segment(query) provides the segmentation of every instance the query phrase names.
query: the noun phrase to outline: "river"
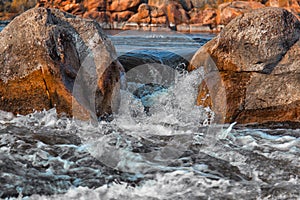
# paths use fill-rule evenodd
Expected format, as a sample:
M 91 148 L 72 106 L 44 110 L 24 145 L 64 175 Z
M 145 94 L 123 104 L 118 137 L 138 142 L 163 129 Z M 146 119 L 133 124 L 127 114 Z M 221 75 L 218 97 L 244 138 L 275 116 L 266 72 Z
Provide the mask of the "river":
M 110 121 L 86 122 L 57 116 L 55 109 L 41 112 L 34 112 L 26 116 L 17 116 L 0 110 L 0 199 L 28 199 L 32 200 L 49 199 L 147 199 L 151 200 L 168 199 L 300 199 L 300 129 L 276 126 L 269 127 L 249 126 L 234 124 L 217 124 L 211 123 L 214 114 L 210 109 L 195 105 L 197 87 L 201 81 L 201 69 L 188 73 L 184 70 L 186 63 L 181 60 L 189 61 L 194 52 L 214 36 L 209 34 L 154 33 L 149 32 L 126 31 L 122 32 L 108 32 L 117 50 L 119 56 L 137 55 L 144 59 L 144 55 L 149 54 L 153 60 L 160 61 L 155 64 L 146 62 L 132 68 L 128 68 L 121 91 L 120 108 Z M 141 69 L 146 69 L 147 74 L 135 81 L 134 77 L 139 74 Z M 169 74 L 166 83 L 162 72 Z M 167 58 L 183 58 L 175 61 Z M 135 94 L 141 91 L 141 95 Z

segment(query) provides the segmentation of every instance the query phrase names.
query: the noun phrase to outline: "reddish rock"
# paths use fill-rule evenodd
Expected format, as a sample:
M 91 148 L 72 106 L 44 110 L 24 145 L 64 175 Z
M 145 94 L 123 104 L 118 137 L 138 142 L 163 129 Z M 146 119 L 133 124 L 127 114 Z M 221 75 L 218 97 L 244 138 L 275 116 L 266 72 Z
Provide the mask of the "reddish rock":
M 190 11 L 194 6 L 191 0 L 180 0 L 180 2 L 182 6 L 186 11 Z M 202 1 L 197 1 L 200 2 Z
M 300 13 L 300 2 L 296 0 L 268 0 L 266 3 L 267 6 L 276 7 L 281 7 L 286 9 L 290 11 L 295 13 L 296 15 Z
M 145 5 L 144 3 L 140 5 L 138 9 L 138 13 L 141 18 L 146 18 L 150 16 L 150 6 L 146 4 Z
M 218 36 L 209 42 L 195 54 L 189 67 L 189 71 L 201 66 L 205 66 L 205 70 L 204 80 L 199 89 L 198 104 L 203 105 L 207 105 L 216 111 L 218 120 L 228 122 L 251 123 L 256 122 L 261 123 L 271 121 L 300 121 L 300 84 L 299 80 L 300 76 L 299 64 L 300 52 L 300 23 L 293 14 L 284 9 L 276 8 L 265 8 L 259 9 L 254 12 L 249 12 L 231 21 Z
M 218 6 L 217 13 L 218 13 L 217 18 L 217 24 L 221 24 L 225 25 L 229 23 L 231 20 L 240 15 L 246 13 L 255 9 L 257 9 L 265 7 L 264 5 L 258 2 L 252 1 L 248 2 L 244 1 L 233 1 L 233 2 L 221 4 Z
M 190 25 L 188 24 L 181 24 L 176 26 L 176 30 L 180 32 L 190 32 Z
M 84 6 L 88 12 L 95 11 L 105 11 L 107 6 L 107 1 L 105 0 L 84 0 L 83 3 Z
M 124 11 L 122 12 L 116 12 L 112 13 L 111 17 L 111 21 L 122 22 L 124 22 L 131 18 L 134 14 L 134 12 L 130 11 Z
M 219 27 L 227 24 L 236 17 L 244 13 L 267 6 L 278 7 L 283 7 L 293 12 L 299 19 L 300 8 L 298 0 L 268 0 L 267 2 L 263 1 L 245 1 L 221 0 L 217 1 L 213 0 L 204 1 L 194 0 L 150 0 L 146 1 L 140 0 L 81 0 L 77 1 L 73 0 L 39 0 L 39 6 L 50 8 L 57 8 L 70 13 L 96 19 L 100 22 L 106 22 L 110 23 L 117 22 L 123 22 L 127 20 L 130 23 L 136 23 L 165 24 L 169 26 L 176 26 L 182 24 L 194 24 L 197 30 L 201 26 L 207 29 L 207 27 L 212 30 L 219 30 Z M 141 7 L 140 11 L 137 10 Z
M 162 17 L 157 17 L 153 18 L 155 17 L 151 18 L 151 24 L 167 24 L 167 17 L 165 16 L 160 16 Z
M 107 4 L 109 4 L 107 8 L 108 10 L 116 12 L 128 10 L 131 10 L 138 7 L 142 2 L 142 0 L 110 0 L 112 1 Z
M 24 13 L 12 21 L 0 34 L 0 94 L 1 98 L 0 103 L 0 110 L 21 114 L 27 114 L 35 110 L 49 109 L 55 107 L 58 113 L 65 113 L 69 116 L 74 116 L 82 118 L 96 118 L 112 111 L 119 86 L 119 68 L 121 67 L 115 59 L 116 55 L 114 47 L 101 28 L 95 21 L 82 19 L 55 9 L 35 8 Z
M 164 13 L 163 9 L 152 6 L 150 6 L 147 4 L 141 4 L 138 9 L 138 13 L 132 16 L 128 21 L 129 22 L 139 23 L 156 24 L 167 24 L 167 18 L 165 15 L 165 11 Z
M 162 8 L 160 8 L 153 6 L 149 6 L 150 8 L 151 16 L 152 18 L 156 18 L 160 17 L 165 16 L 165 13 Z
M 129 18 L 128 22 L 143 23 L 149 23 L 151 22 L 150 13 L 150 7 L 146 4 L 141 4 L 138 9 L 138 13 L 137 13 L 130 18 Z
M 185 10 L 182 8 L 181 4 L 180 4 L 176 2 L 172 2 L 166 5 L 166 10 L 167 18 L 170 24 L 174 24 L 174 25 L 178 24 L 187 23 L 189 22 L 189 17 Z
M 205 9 L 193 8 L 189 13 L 191 19 L 190 20 L 190 24 L 198 24 L 205 25 L 216 26 L 217 22 L 216 21 L 217 13 L 215 9 L 209 8 Z
M 69 0 L 40 0 L 37 5 L 36 7 L 52 8 L 56 8 L 61 10 L 67 12 L 78 15 L 82 15 L 84 11 L 84 8 L 81 2 Z
M 81 8 L 80 4 L 76 3 L 71 3 L 64 5 L 62 9 L 63 11 L 71 13 L 78 13 L 81 9 Z
M 84 12 L 86 13 L 82 16 L 85 18 L 93 19 L 99 22 L 111 22 L 111 13 L 107 11 L 91 11 L 87 12 Z
M 149 6 L 146 4 L 141 4 L 138 9 L 138 13 L 132 16 L 128 21 L 128 22 L 143 23 L 150 23 L 151 21 L 150 10 L 150 6 Z
M 167 4 L 173 1 L 165 0 L 148 0 L 148 5 L 151 6 L 160 8 L 165 6 Z

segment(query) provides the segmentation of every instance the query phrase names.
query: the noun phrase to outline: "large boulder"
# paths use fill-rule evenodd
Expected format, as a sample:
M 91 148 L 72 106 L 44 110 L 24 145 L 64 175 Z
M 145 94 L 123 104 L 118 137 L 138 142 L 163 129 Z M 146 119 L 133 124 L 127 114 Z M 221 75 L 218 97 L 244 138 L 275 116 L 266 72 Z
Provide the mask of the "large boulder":
M 212 107 L 216 112 L 218 120 L 225 122 L 231 122 L 236 121 L 240 123 L 248 123 L 257 122 L 261 123 L 269 121 L 300 121 L 300 43 L 299 39 L 300 35 L 300 23 L 293 14 L 284 9 L 278 8 L 263 8 L 245 14 L 236 18 L 215 38 L 209 42 L 195 54 L 188 69 L 191 70 L 204 66 L 204 80 L 199 88 L 198 104 Z
M 96 118 L 105 114 L 112 112 L 118 92 L 120 71 L 122 67 L 116 59 L 116 55 L 115 50 L 111 42 L 103 32 L 99 24 L 91 20 L 86 20 L 60 11 L 55 9 L 37 8 L 28 11 L 13 20 L 0 34 L 0 94 L 1 98 L 0 103 L 0 110 L 3 110 L 21 114 L 27 114 L 35 110 L 49 109 L 55 107 L 58 113 L 65 113 L 69 116 L 75 115 L 81 118 Z
M 138 7 L 142 2 L 142 0 L 111 0 L 111 1 L 108 6 L 108 10 L 112 11 L 117 12 L 128 10 L 136 10 Z
M 217 11 L 217 19 L 216 17 L 217 24 L 227 25 L 230 21 L 240 15 L 251 11 L 257 9 L 265 7 L 264 5 L 258 2 L 252 1 L 246 2 L 248 1 L 232 1 L 234 2 L 224 3 L 219 5 Z

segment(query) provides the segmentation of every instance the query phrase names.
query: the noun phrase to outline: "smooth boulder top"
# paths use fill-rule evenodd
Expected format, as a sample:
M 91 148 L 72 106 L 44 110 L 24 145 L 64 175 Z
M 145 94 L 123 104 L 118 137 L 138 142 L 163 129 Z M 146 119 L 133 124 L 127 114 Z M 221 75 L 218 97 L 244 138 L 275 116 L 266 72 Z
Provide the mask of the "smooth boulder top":
M 286 10 L 281 8 L 273 8 L 270 7 L 259 9 L 244 14 L 236 18 L 229 23 L 215 39 L 208 44 L 205 48 L 211 55 L 213 58 L 217 58 L 217 65 L 219 70 L 238 71 L 271 73 L 274 68 L 294 43 L 298 41 L 300 34 L 300 23 L 294 15 Z
M 68 42 L 75 43 L 75 47 L 81 57 L 78 59 L 84 59 L 87 53 L 83 52 L 92 47 L 90 43 L 93 37 L 97 37 L 104 43 L 107 50 L 106 55 L 115 59 L 117 58 L 113 45 L 104 33 L 98 23 L 92 20 L 83 19 L 56 9 L 34 8 L 15 18 L 0 34 L 1 43 L 0 44 L 0 65 L 2 66 L 0 70 L 0 79 L 6 81 L 15 77 L 22 77 L 40 68 L 41 66 L 38 59 L 42 55 L 44 59 L 48 59 L 50 54 L 51 59 L 56 59 L 55 57 L 59 55 L 61 49 L 57 49 L 61 41 L 55 41 L 56 37 L 60 37 Z M 34 56 L 38 57 L 35 63 L 24 63 L 24 60 L 33 60 L 29 58 Z M 11 60 L 20 62 L 19 65 L 10 65 Z M 46 49 L 48 51 L 39 52 L 39 55 L 35 55 L 36 51 L 41 49 Z M 17 52 L 18 54 L 12 56 L 9 52 Z M 76 42 L 80 42 L 77 45 Z M 49 47 L 53 49 L 47 49 Z

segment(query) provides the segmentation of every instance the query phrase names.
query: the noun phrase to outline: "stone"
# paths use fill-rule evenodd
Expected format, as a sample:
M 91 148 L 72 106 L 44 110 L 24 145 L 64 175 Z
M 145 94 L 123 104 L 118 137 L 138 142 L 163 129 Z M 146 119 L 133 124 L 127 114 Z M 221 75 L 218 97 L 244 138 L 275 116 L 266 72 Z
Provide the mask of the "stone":
M 118 12 L 128 10 L 132 10 L 139 7 L 139 6 L 142 2 L 142 0 L 111 0 L 111 1 L 108 6 L 107 9 L 111 11 Z
M 216 21 L 217 13 L 215 9 L 210 8 L 204 9 L 194 8 L 189 12 L 190 20 L 190 24 L 199 24 L 203 25 L 216 26 L 217 22 Z
M 159 8 L 154 6 L 150 6 L 147 4 L 144 3 L 140 5 L 138 9 L 138 13 L 132 16 L 128 21 L 129 22 L 141 23 L 152 24 L 159 24 L 157 25 L 167 24 L 167 18 L 162 8 Z
M 134 12 L 130 11 L 124 11 L 122 12 L 113 12 L 111 15 L 111 21 L 122 22 L 124 22 L 128 20 L 129 18 L 130 20 L 130 17 L 134 15 Z
M 289 12 L 283 9 L 277 8 L 268 8 L 256 10 L 250 13 L 245 13 L 244 15 L 237 18 L 231 23 L 227 25 L 219 35 L 219 36 L 212 40 L 205 48 L 209 46 L 211 55 L 214 57 L 218 57 L 217 61 L 217 65 L 220 70 L 241 71 L 254 71 L 264 73 L 270 73 L 290 48 L 298 40 L 299 34 L 299 21 Z
M 224 3 L 219 5 L 217 11 L 218 14 L 217 19 L 217 24 L 221 24 L 226 25 L 233 19 L 240 15 L 248 12 L 253 10 L 265 7 L 264 5 L 258 2 L 252 1 L 247 2 L 245 1 L 232 1 L 234 2 Z
M 299 80 L 300 76 L 299 62 L 300 54 L 300 23 L 296 17 L 291 13 L 284 9 L 278 8 L 263 8 L 245 14 L 236 18 L 229 23 L 218 36 L 202 47 L 194 56 L 188 69 L 191 70 L 204 66 L 204 70 L 203 81 L 199 87 L 199 92 L 197 102 L 198 105 L 210 106 L 216 112 L 217 122 L 259 123 L 285 121 L 296 121 L 300 120 L 300 84 Z
M 162 16 L 160 17 L 154 17 L 156 18 L 152 17 L 151 20 L 151 24 L 161 24 L 162 25 L 167 24 L 167 17 L 166 16 Z
M 153 6 L 149 6 L 151 14 L 152 19 L 153 18 L 157 18 L 165 16 L 165 13 L 162 8 L 160 8 Z
M 169 23 L 175 25 L 184 23 L 188 23 L 189 21 L 189 17 L 186 11 L 182 8 L 181 4 L 180 4 L 176 2 L 170 2 L 170 3 L 166 5 L 166 12 L 167 18 Z
M 36 7 L 52 8 L 56 8 L 61 10 L 67 12 L 71 13 L 75 15 L 82 15 L 84 11 L 84 7 L 81 3 L 80 1 L 64 0 L 54 0 L 50 1 L 48 0 L 41 0 L 37 3 Z
M 190 32 L 210 32 L 219 31 L 210 25 L 196 24 L 190 24 Z
M 107 6 L 107 1 L 103 0 L 84 0 L 83 2 L 83 6 L 85 7 L 88 12 L 95 11 L 105 11 Z
M 138 7 L 138 13 L 141 18 L 146 18 L 150 16 L 150 8 L 151 10 L 150 6 L 144 3 L 142 4 Z
M 268 0 L 266 3 L 267 6 L 274 7 L 281 7 L 286 9 L 290 11 L 296 13 L 294 14 L 299 14 L 300 12 L 300 6 L 297 0 Z
M 34 8 L 15 18 L 0 34 L 0 94 L 1 98 L 0 103 L 0 110 L 8 111 L 17 114 L 27 114 L 37 110 L 56 108 L 58 113 L 64 113 L 68 116 L 74 116 L 83 119 L 96 119 L 103 115 L 112 113 L 115 105 L 118 93 L 121 64 L 116 59 L 116 52 L 111 42 L 103 32 L 99 24 L 94 21 L 80 18 L 60 11 L 56 9 Z
M 96 20 L 96 21 L 101 23 L 102 22 L 111 22 L 111 17 L 112 19 L 111 13 L 108 11 L 87 11 L 89 12 L 85 12 L 83 16 L 85 18 L 92 19 Z
M 129 18 L 128 22 L 130 23 L 134 22 L 135 23 L 141 24 L 139 23 L 145 23 L 149 24 L 151 21 L 150 10 L 150 6 L 148 6 L 148 5 L 144 3 L 140 5 L 138 9 L 138 13 L 134 14 L 131 18 Z
M 158 7 L 159 8 L 163 7 L 168 3 L 173 1 L 165 0 L 148 0 L 148 5 L 151 6 Z

